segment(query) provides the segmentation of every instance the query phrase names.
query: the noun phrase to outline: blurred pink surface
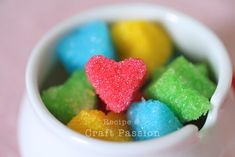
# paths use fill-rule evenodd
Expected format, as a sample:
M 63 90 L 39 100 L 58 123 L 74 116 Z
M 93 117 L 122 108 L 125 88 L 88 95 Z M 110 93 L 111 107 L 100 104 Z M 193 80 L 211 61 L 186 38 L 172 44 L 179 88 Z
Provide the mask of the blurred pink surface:
M 45 33 L 57 23 L 70 16 L 78 13 L 86 9 L 101 5 L 115 3 L 116 1 L 101 0 L 99 1 L 92 0 L 88 1 L 78 0 L 72 0 L 68 1 L 64 0 L 42 0 L 38 1 L 34 0 L 0 0 L 0 70 L 0 125 L 0 157 L 20 157 L 17 142 L 17 119 L 20 102 L 25 89 L 24 78 L 25 68 L 27 61 L 27 59 L 32 49 L 40 38 Z M 190 0 L 152 0 L 148 3 L 153 3 L 168 6 L 184 12 L 194 17 L 213 29 L 224 42 L 234 61 L 235 53 L 235 1 L 229 0 L 206 0 L 202 2 Z

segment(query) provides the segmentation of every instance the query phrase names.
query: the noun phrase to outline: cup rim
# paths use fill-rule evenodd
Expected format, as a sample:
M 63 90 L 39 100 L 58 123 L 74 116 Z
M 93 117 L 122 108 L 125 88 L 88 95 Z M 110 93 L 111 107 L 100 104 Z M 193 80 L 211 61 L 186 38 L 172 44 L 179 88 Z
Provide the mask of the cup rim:
M 90 138 L 73 131 L 65 126 L 54 117 L 52 116 L 43 103 L 41 99 L 37 83 L 38 71 L 37 67 L 39 66 L 41 61 L 40 58 L 44 55 L 42 50 L 44 45 L 51 40 L 53 36 L 54 36 L 63 29 L 67 29 L 73 25 L 77 20 L 86 21 L 86 18 L 95 16 L 109 12 L 107 11 L 117 10 L 118 8 L 127 9 L 136 9 L 141 8 L 147 10 L 157 10 L 163 14 L 172 14 L 179 17 L 184 18 L 198 25 L 211 35 L 215 40 L 217 45 L 220 49 L 221 54 L 220 55 L 224 60 L 224 69 L 227 73 L 227 75 L 222 77 L 225 73 L 220 74 L 221 79 L 218 80 L 217 88 L 211 100 L 213 104 L 221 104 L 224 100 L 229 90 L 231 85 L 232 75 L 232 66 L 227 52 L 223 45 L 215 34 L 207 28 L 207 27 L 188 16 L 172 9 L 161 6 L 144 3 L 125 3 L 123 4 L 108 5 L 87 10 L 64 21 L 50 30 L 39 42 L 33 50 L 27 65 L 26 74 L 26 85 L 27 93 L 29 97 L 31 104 L 38 117 L 40 117 L 41 121 L 46 124 L 46 127 L 70 143 L 76 144 L 81 143 L 85 146 L 91 146 L 93 149 L 102 151 L 102 150 L 108 153 L 115 151 L 117 152 L 130 153 L 129 150 L 135 150 L 135 153 L 145 152 L 153 150 L 161 150 L 168 147 L 173 146 L 182 141 L 188 138 L 193 135 L 198 137 L 199 133 L 197 127 L 193 125 L 187 125 L 177 131 L 163 137 L 145 141 L 137 142 L 132 142 L 122 143 L 98 140 L 99 139 Z M 208 128 L 213 126 L 216 120 L 212 115 L 207 117 L 206 127 L 203 127 L 202 132 Z M 218 111 L 220 106 L 218 105 L 212 114 L 216 115 Z M 218 101 L 218 97 L 220 98 Z M 95 147 L 93 146 L 95 143 Z

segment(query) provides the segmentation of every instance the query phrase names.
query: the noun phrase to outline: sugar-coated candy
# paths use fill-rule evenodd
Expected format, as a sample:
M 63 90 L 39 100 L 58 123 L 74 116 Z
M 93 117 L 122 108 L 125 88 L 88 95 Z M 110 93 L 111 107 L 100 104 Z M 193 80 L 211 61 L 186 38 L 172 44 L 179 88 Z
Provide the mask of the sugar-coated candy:
M 86 65 L 86 72 L 89 80 L 95 89 L 100 98 L 104 101 L 106 105 L 106 109 L 118 113 L 126 110 L 127 108 L 135 97 L 141 86 L 144 82 L 146 77 L 146 66 L 142 60 L 138 59 L 130 58 L 120 62 L 116 62 L 103 56 L 99 55 L 91 58 Z
M 97 110 L 82 110 L 68 123 L 68 127 L 80 133 L 90 137 L 111 141 L 122 141 L 122 142 L 126 141 L 130 141 L 132 140 L 129 127 L 126 116 L 124 113 L 115 113 L 111 112 L 107 113 L 107 115 L 101 111 Z
M 76 70 L 70 77 L 63 85 L 55 86 L 43 91 L 42 94 L 42 99 L 44 103 L 50 112 L 59 120 L 65 124 L 66 124 L 82 109 L 92 109 L 96 107 L 96 95 L 94 90 L 92 86 L 89 82 L 87 78 L 86 74 L 84 70 Z
M 131 20 L 127 21 L 121 21 L 113 24 L 111 28 L 111 32 L 113 40 L 118 52 L 121 59 L 129 58 L 130 57 L 142 58 L 147 66 L 149 72 L 152 73 L 156 67 L 159 67 L 166 63 L 170 57 L 172 53 L 172 43 L 167 33 L 161 25 L 157 23 L 150 22 L 138 20 Z
M 182 80 L 186 87 L 187 86 L 188 86 L 198 91 L 199 93 L 208 98 L 211 98 L 214 92 L 216 87 L 214 83 L 206 76 L 200 73 L 200 71 L 191 63 L 185 58 L 182 56 L 181 56 L 177 58 L 168 66 L 173 69 L 174 69 L 174 71 L 180 75 L 178 76 L 184 79 Z
M 64 36 L 56 42 L 54 50 L 65 73 L 68 78 L 63 84 L 52 82 L 58 85 L 45 89 L 51 83 L 50 79 L 42 88 L 41 96 L 42 100 L 49 111 L 60 121 L 68 127 L 77 132 L 83 135 L 101 140 L 122 142 L 147 140 L 164 136 L 178 130 L 188 124 L 196 124 L 200 130 L 206 120 L 207 114 L 212 107 L 210 100 L 216 88 L 216 84 L 210 79 L 211 75 L 209 67 L 206 62 L 196 63 L 192 63 L 183 56 L 180 48 L 175 45 L 164 27 L 159 22 L 132 19 L 113 22 L 109 24 L 104 21 L 97 20 L 84 23 L 69 32 L 64 32 Z M 235 89 L 235 76 L 233 76 L 233 86 Z M 66 79 L 58 79 L 59 83 Z
M 206 114 L 211 107 L 211 105 L 209 101 L 209 99 L 204 96 L 199 92 L 186 83 L 185 79 L 173 68 L 169 68 L 156 82 L 152 83 L 148 90 L 147 94 L 150 98 L 154 99 L 158 99 L 169 106 L 169 107 L 176 115 L 182 123 L 184 123 L 192 120 L 196 120 L 201 116 Z
M 108 27 L 106 23 L 101 21 L 93 21 L 95 22 L 90 22 L 82 25 L 75 29 L 71 32 L 66 35 L 65 36 L 62 40 L 58 42 L 58 44 L 56 48 L 56 51 L 60 60 L 61 60 L 68 72 L 72 73 L 74 70 L 79 69 L 83 69 L 88 60 L 94 55 L 98 54 L 103 55 L 109 58 L 115 59 L 115 51 L 113 47 L 111 37 L 109 33 Z
M 196 68 L 199 72 L 201 74 L 207 77 L 208 77 L 209 73 L 207 65 L 204 63 L 199 63 L 195 65 Z M 153 77 L 155 79 L 159 78 L 167 69 L 167 67 L 159 67 L 161 68 L 157 68 L 154 70 Z
M 209 72 L 206 64 L 204 63 L 200 63 L 195 65 L 196 69 L 200 72 L 199 73 L 207 77 L 209 76 Z M 151 76 L 151 80 L 155 80 L 156 81 L 167 69 L 167 67 L 158 67 L 160 68 L 156 68 Z
M 182 125 L 178 119 L 174 114 L 166 105 L 159 101 L 155 100 L 147 100 L 149 101 L 142 100 L 144 101 L 133 103 L 128 109 L 128 120 L 131 127 L 132 132 L 134 132 L 132 134 L 137 136 L 133 136 L 133 139 L 137 141 L 145 140 L 149 139 L 156 138 L 166 135 L 181 128 L 183 126 Z M 136 134 L 134 134 L 135 131 Z

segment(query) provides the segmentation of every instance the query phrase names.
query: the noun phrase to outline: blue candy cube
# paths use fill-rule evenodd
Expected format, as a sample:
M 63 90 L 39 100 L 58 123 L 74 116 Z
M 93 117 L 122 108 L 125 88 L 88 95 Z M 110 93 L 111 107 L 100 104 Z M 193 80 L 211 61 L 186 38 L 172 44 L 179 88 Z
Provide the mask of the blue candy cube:
M 93 22 L 87 23 L 80 26 L 68 34 L 58 42 L 56 49 L 57 54 L 59 58 L 68 72 L 71 73 L 75 70 L 84 68 L 84 66 L 91 57 L 95 55 L 102 55 L 112 59 L 115 59 L 115 51 L 113 46 L 111 37 L 109 33 L 108 25 L 104 22 L 100 21 L 95 21 Z
M 156 138 L 166 135 L 181 128 L 183 126 L 182 125 L 178 119 L 170 109 L 164 104 L 159 101 L 155 100 L 149 100 L 147 101 L 143 100 L 142 102 L 138 102 L 134 103 L 129 107 L 128 112 L 128 119 L 131 126 L 133 138 L 137 141 L 145 140 L 149 139 Z

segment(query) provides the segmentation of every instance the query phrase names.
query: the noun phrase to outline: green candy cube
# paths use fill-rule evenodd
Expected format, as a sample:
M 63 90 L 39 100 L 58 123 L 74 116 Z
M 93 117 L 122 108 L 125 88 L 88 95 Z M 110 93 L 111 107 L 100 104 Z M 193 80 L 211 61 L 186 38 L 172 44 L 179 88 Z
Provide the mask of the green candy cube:
M 151 77 L 152 82 L 151 80 L 151 82 L 144 91 L 145 95 L 147 96 L 151 95 L 151 91 L 150 93 L 149 89 L 161 76 L 167 69 L 166 67 L 159 67 L 161 68 L 156 68 L 154 71 L 154 72 Z M 202 75 L 206 77 L 208 77 L 209 73 L 207 65 L 204 63 L 198 63 L 200 64 L 196 64 L 195 67 L 199 73 L 198 75 Z M 214 87 L 211 87 L 214 89 L 215 87 L 214 85 L 211 86 L 214 86 Z
M 201 74 L 207 77 L 209 74 L 207 66 L 205 63 L 200 63 L 194 66 L 196 67 L 196 68 L 199 72 Z M 152 77 L 152 80 L 155 80 L 159 78 L 167 69 L 166 67 L 158 67 L 160 68 L 156 68 L 153 73 L 151 77 Z
M 208 70 L 206 64 L 200 64 L 194 65 L 188 61 L 183 57 L 179 57 L 173 61 L 165 70 L 156 70 L 157 74 L 152 81 L 145 91 L 145 95 L 149 98 L 158 99 L 168 105 L 175 113 L 181 121 L 183 123 L 188 122 L 192 120 L 197 120 L 201 116 L 206 114 L 211 107 L 209 100 L 213 94 L 215 90 L 216 86 L 208 77 Z
M 179 77 L 182 77 L 185 85 L 190 87 L 198 91 L 199 93 L 207 98 L 211 98 L 214 92 L 216 87 L 214 83 L 206 76 L 205 75 L 200 73 L 200 69 L 199 71 L 196 66 L 195 66 L 184 58 L 184 57 L 181 56 L 174 60 L 168 67 L 174 69 L 177 74 L 179 74 Z
M 185 84 L 185 80 L 172 68 L 169 68 L 150 88 L 149 86 L 148 92 L 148 96 L 154 99 L 158 99 L 168 105 L 169 108 L 171 108 L 183 124 L 184 123 L 193 120 L 197 120 L 200 116 L 205 115 L 211 107 L 211 105 L 208 98 L 207 98 L 202 95 L 196 90 Z
M 45 105 L 52 114 L 59 120 L 63 123 L 66 124 L 82 109 L 92 109 L 96 107 L 96 95 L 94 90 L 92 86 L 89 82 L 87 78 L 86 74 L 84 70 L 79 70 L 74 72 L 66 82 L 62 85 L 51 87 L 48 89 L 43 91 L 41 96 L 43 101 Z

